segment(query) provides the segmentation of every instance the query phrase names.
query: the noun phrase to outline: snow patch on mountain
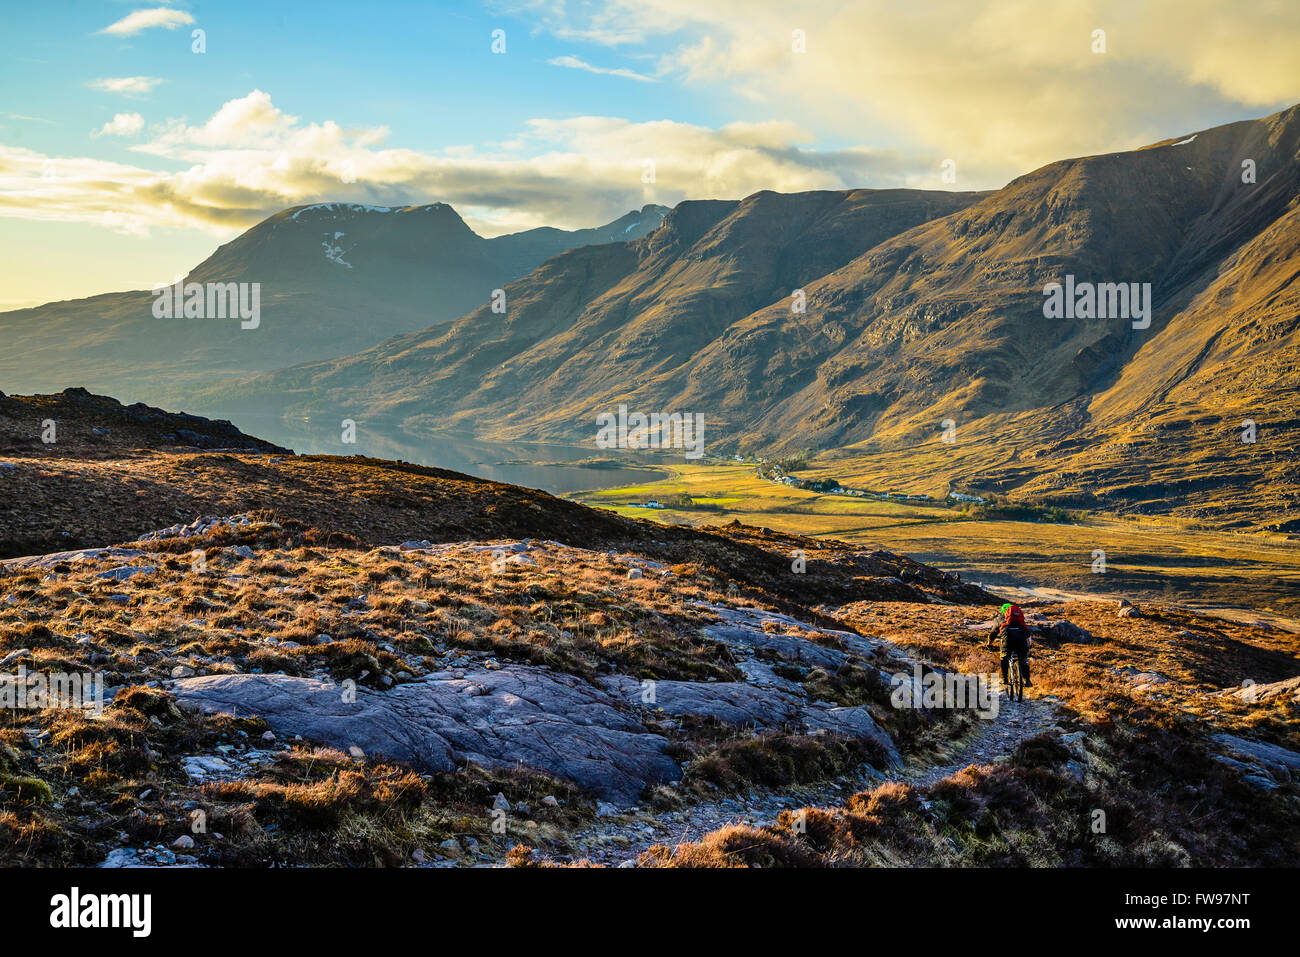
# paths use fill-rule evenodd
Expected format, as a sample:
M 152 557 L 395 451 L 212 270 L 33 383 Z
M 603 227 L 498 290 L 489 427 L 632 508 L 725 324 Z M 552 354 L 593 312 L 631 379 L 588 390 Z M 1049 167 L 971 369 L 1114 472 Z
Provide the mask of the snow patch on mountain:
M 336 231 L 334 234 L 335 243 L 331 243 L 328 239 L 322 241 L 321 245 L 324 250 L 325 257 L 332 262 L 346 267 L 351 269 L 352 265 L 343 259 L 344 251 L 342 246 L 336 244 L 337 240 L 343 237 L 345 233 Z
M 319 211 L 337 214 L 341 212 L 350 213 L 365 213 L 369 212 L 381 214 L 411 212 L 422 210 L 431 211 L 441 209 L 446 205 L 442 203 L 427 204 L 423 206 L 382 206 L 354 203 L 330 202 L 306 206 L 294 212 L 291 219 L 297 221 L 303 213 Z

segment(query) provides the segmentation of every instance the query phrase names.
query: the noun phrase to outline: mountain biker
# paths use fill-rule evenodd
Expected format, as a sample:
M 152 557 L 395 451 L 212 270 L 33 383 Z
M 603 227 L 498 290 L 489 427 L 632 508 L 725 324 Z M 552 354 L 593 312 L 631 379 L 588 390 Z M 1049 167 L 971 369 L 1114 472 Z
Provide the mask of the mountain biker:
M 1002 619 L 994 630 L 990 633 L 987 646 L 991 647 L 1000 640 L 1001 660 L 1001 674 L 1004 685 L 1008 678 L 1008 665 L 1013 654 L 1017 659 L 1024 686 L 1032 686 L 1027 659 L 1030 641 L 1029 632 L 1023 612 L 1017 604 L 1008 603 L 1001 606 L 1000 611 Z

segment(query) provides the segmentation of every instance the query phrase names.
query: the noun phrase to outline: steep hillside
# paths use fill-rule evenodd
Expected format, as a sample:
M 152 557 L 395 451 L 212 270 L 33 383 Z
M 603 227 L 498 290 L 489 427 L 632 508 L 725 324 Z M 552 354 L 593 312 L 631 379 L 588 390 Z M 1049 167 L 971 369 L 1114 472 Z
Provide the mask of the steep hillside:
M 7 344 L 0 356 L 0 381 L 8 391 L 52 391 L 74 381 L 130 399 L 182 405 L 193 385 L 312 359 L 359 351 L 397 333 L 413 331 L 455 317 L 489 300 L 493 292 L 553 256 L 577 246 L 633 240 L 658 227 L 668 209 L 652 205 L 598 228 L 574 231 L 543 228 L 487 239 L 476 235 L 449 206 L 378 207 L 330 203 L 283 210 L 221 247 L 186 276 L 186 283 L 259 283 L 260 318 L 255 328 L 242 328 L 239 318 L 155 318 L 151 291 L 116 293 L 0 314 L 0 334 Z
M 1262 120 L 1233 123 L 1138 150 L 1055 162 L 985 196 L 894 191 L 753 196 L 740 203 L 682 203 L 659 231 L 634 244 L 571 251 L 509 287 L 506 317 L 481 309 L 449 325 L 392 340 L 357 356 L 296 367 L 204 395 L 203 406 L 367 415 L 502 438 L 593 439 L 596 415 L 625 402 L 632 411 L 699 411 L 708 423 L 708 453 L 824 451 L 862 473 L 945 474 L 953 486 L 1078 499 L 1119 510 L 1186 508 L 1187 516 L 1287 529 L 1300 517 L 1293 396 L 1300 385 L 1296 244 L 1300 190 L 1300 106 Z M 1104 294 L 1091 314 L 1048 315 L 1045 291 L 1051 284 L 1125 284 L 1133 296 L 1130 312 Z M 1245 419 L 1257 423 L 1258 443 L 1240 442 Z M 946 419 L 957 427 L 957 443 L 940 441 Z M 792 308 L 796 288 L 807 294 L 806 310 Z
M 39 444 L 18 449 L 0 469 L 0 549 L 21 552 L 0 565 L 0 689 L 14 704 L 0 736 L 0 865 L 159 866 L 853 866 L 857 865 L 1222 866 L 1283 865 L 1294 859 L 1299 831 L 1295 634 L 1219 621 L 1176 606 L 1026 600 L 1027 624 L 1034 635 L 1033 686 L 1022 701 L 1006 695 L 988 638 L 998 597 L 890 552 L 731 524 L 707 529 L 652 526 L 522 488 L 381 460 L 179 449 L 146 430 L 122 437 L 146 443 L 110 458 Z M 62 418 L 71 434 L 115 409 L 111 399 L 74 392 L 14 401 L 21 418 L 38 407 Z
M 768 304 L 788 301 L 792 291 L 848 263 L 868 249 L 915 226 L 969 206 L 980 195 L 908 190 L 862 190 L 784 195 L 764 191 L 741 201 L 690 201 L 676 207 L 659 230 L 635 243 L 584 248 L 560 256 L 507 289 L 507 313 L 503 317 L 484 307 L 447 326 L 397 338 L 357 356 L 299 367 L 198 396 L 199 404 L 234 411 L 280 405 L 303 412 L 346 409 L 516 436 L 548 435 L 590 439 L 596 413 L 623 402 L 658 411 L 691 389 L 700 359 L 728 338 L 738 322 Z M 768 352 L 772 374 L 762 388 L 776 396 L 798 388 L 788 370 L 788 357 L 810 353 L 807 341 L 789 341 Z M 717 407 L 696 407 L 715 422 Z

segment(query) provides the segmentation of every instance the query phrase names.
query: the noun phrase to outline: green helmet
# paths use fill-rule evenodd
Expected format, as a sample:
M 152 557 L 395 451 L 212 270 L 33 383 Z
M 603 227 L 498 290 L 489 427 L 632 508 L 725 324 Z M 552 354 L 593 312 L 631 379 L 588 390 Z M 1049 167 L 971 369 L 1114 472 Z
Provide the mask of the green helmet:
M 999 610 L 1001 614 L 1006 615 L 1010 610 L 1012 606 L 1011 603 L 1006 603 L 1001 606 Z

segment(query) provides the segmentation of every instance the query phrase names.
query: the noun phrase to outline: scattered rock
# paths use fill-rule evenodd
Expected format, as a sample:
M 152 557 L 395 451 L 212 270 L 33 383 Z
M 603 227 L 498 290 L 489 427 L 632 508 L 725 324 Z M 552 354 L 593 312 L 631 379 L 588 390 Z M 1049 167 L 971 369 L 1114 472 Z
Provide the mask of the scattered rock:
M 220 758 L 213 756 L 189 756 L 182 761 L 185 772 L 193 779 L 197 781 L 202 781 L 212 777 L 231 773 L 233 769 L 230 764 Z
M 1276 682 L 1264 684 L 1244 684 L 1240 687 L 1228 689 L 1220 693 L 1238 698 L 1248 703 L 1264 703 L 1279 698 L 1288 698 L 1300 705 L 1300 676 Z
M 1225 733 L 1213 735 L 1213 740 L 1233 754 L 1238 760 L 1221 758 L 1222 762 L 1242 768 L 1249 772 L 1242 778 L 1258 786 L 1258 782 L 1250 779 L 1254 777 L 1266 780 L 1274 786 L 1287 783 L 1300 776 L 1300 753 L 1270 743 L 1248 739 Z
M 1089 631 L 1067 620 L 1062 620 L 1040 630 L 1041 637 L 1049 643 L 1056 645 L 1067 643 L 1078 643 L 1083 644 L 1095 642 L 1095 638 Z

